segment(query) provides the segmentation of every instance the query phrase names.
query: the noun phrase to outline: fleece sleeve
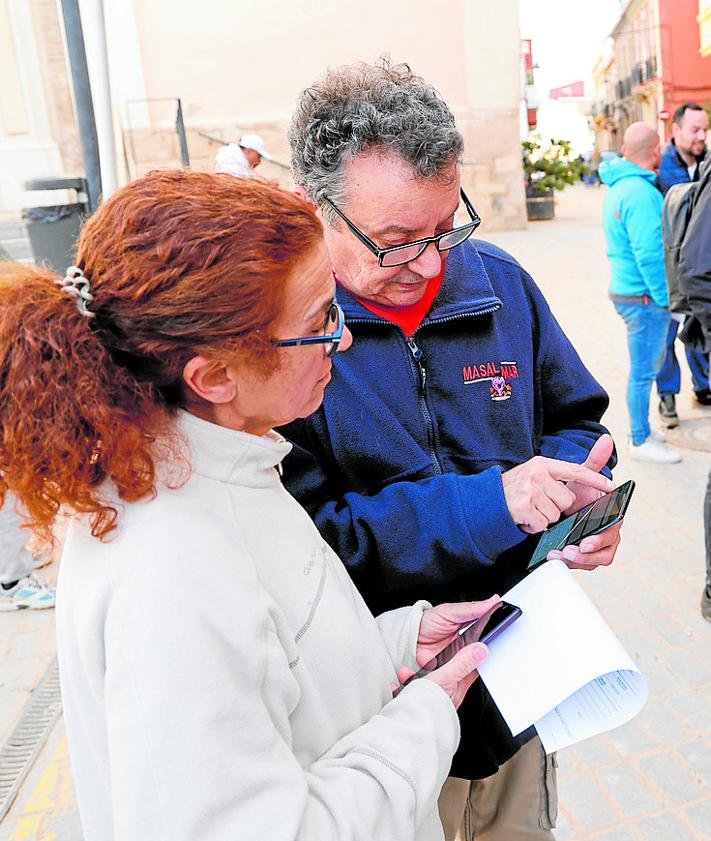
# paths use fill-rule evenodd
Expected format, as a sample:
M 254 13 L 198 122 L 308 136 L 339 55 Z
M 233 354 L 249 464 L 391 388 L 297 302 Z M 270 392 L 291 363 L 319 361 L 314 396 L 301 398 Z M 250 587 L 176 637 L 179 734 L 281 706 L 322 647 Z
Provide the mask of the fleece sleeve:
M 454 708 L 446 694 L 429 680 L 416 682 L 361 726 L 347 734 L 309 766 L 303 768 L 292 750 L 290 717 L 299 699 L 299 688 L 270 616 L 269 600 L 258 585 L 250 561 L 237 559 L 234 548 L 208 539 L 201 550 L 210 554 L 211 579 L 195 579 L 194 541 L 177 526 L 168 555 L 157 539 L 142 547 L 143 562 L 130 571 L 125 563 L 114 580 L 105 629 L 106 675 L 104 688 L 115 841 L 149 838 L 158 841 L 233 841 L 241 839 L 360 841 L 413 838 L 423 819 L 433 819 L 439 790 L 445 778 L 460 734 Z
M 650 185 L 644 184 L 641 188 L 633 191 L 626 195 L 620 206 L 622 221 L 626 230 L 635 261 L 646 286 L 655 302 L 660 306 L 668 307 L 668 294 L 665 271 L 661 223 L 663 199 L 660 193 Z
M 415 670 L 419 668 L 416 657 L 416 649 L 423 612 L 432 606 L 428 602 L 421 600 L 414 605 L 396 609 L 380 614 L 376 619 L 381 636 L 390 656 L 391 661 L 396 669 L 406 666 Z

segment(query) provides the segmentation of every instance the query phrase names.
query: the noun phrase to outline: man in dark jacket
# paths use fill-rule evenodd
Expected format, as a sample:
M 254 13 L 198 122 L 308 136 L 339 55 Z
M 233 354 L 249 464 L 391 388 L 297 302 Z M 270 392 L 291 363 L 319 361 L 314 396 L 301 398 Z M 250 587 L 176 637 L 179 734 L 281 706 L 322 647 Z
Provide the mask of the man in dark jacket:
M 463 143 L 451 112 L 434 89 L 405 66 L 385 65 L 336 68 L 302 94 L 289 131 L 295 180 L 320 212 L 338 286 L 337 295 L 355 340 L 351 351 L 335 361 L 322 410 L 284 430 L 295 446 L 285 463 L 285 481 L 345 563 L 374 613 L 420 598 L 451 601 L 504 591 L 523 577 L 535 543 L 529 536 L 598 496 L 607 480 L 598 473 L 610 459 L 613 443 L 599 422 L 609 400 L 583 365 L 531 278 L 510 255 L 489 244 L 467 241 L 480 220 L 459 184 Z M 532 731 L 514 739 L 480 681 L 476 682 L 461 710 L 462 740 L 440 808 L 448 839 L 461 827 L 465 838 L 551 840 L 555 816 L 554 758 L 545 756 Z M 611 562 L 620 536 L 614 529 L 556 554 L 571 566 L 588 569 Z M 461 196 L 461 217 L 454 220 Z
M 658 176 L 660 189 L 664 195 L 672 185 L 698 181 L 701 165 L 706 155 L 706 139 L 708 128 L 708 117 L 704 109 L 696 103 L 685 103 L 675 110 L 671 126 L 672 136 L 663 154 Z M 676 409 L 676 397 L 681 387 L 681 371 L 675 352 L 675 341 L 680 323 L 672 316 L 667 336 L 665 357 L 656 380 L 657 390 L 660 398 L 659 413 L 663 423 L 669 427 L 676 427 L 679 421 Z M 692 385 L 696 401 L 702 405 L 711 405 L 711 391 L 709 387 L 709 354 L 699 353 L 687 345 L 685 349 L 688 364 L 692 377 Z
M 697 190 L 689 223 L 680 252 L 679 273 L 679 289 L 687 296 L 693 315 L 688 318 L 682 333 L 682 338 L 690 347 L 708 353 L 711 349 L 711 164 L 707 163 L 704 167 Z M 701 611 L 704 619 L 711 621 L 711 475 L 710 471 L 705 497 L 704 516 L 706 551 L 706 580 L 701 599 Z

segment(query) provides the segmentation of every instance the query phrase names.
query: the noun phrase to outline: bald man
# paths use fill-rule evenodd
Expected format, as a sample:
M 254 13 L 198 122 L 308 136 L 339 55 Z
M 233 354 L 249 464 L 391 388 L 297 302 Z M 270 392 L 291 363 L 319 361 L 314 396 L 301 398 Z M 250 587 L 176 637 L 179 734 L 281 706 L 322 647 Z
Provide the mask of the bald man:
M 629 126 L 623 137 L 622 157 L 601 164 L 599 172 L 602 183 L 609 187 L 604 202 L 603 220 L 611 269 L 609 294 L 614 306 L 627 327 L 630 368 L 626 397 L 630 420 L 629 455 L 636 460 L 666 464 L 681 461 L 681 455 L 665 445 L 663 433 L 651 431 L 649 420 L 649 404 L 651 388 L 663 361 L 670 320 L 665 272 L 661 223 L 663 199 L 658 189 L 656 172 L 661 160 L 659 137 L 654 129 L 641 121 Z

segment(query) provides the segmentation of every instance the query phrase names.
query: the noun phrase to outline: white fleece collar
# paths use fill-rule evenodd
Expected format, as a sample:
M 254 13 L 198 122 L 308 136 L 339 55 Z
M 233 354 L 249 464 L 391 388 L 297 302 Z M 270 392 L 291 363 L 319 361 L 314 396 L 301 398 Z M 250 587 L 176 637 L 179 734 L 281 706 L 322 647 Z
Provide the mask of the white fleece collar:
M 256 487 L 267 487 L 279 482 L 278 473 L 282 459 L 292 450 L 292 445 L 274 431 L 269 432 L 262 437 L 216 425 L 181 409 L 177 419 L 178 432 L 189 447 L 189 459 L 194 473 L 232 484 L 238 484 Z

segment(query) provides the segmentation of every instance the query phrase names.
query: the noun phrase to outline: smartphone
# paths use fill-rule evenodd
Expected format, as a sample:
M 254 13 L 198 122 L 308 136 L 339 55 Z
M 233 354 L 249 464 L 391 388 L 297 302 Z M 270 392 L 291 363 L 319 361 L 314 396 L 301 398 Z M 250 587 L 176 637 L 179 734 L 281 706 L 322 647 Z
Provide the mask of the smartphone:
M 634 481 L 630 480 L 572 515 L 561 520 L 544 531 L 528 565 L 529 569 L 545 560 L 548 553 L 552 550 L 560 550 L 569 545 L 578 545 L 584 538 L 601 532 L 623 519 L 635 487 Z
M 479 618 L 460 627 L 454 640 L 433 658 L 407 679 L 394 691 L 393 696 L 397 695 L 401 689 L 411 681 L 424 676 L 448 662 L 456 653 L 466 646 L 476 642 L 489 643 L 494 639 L 522 615 L 522 610 L 518 607 L 507 602 L 500 601 Z

